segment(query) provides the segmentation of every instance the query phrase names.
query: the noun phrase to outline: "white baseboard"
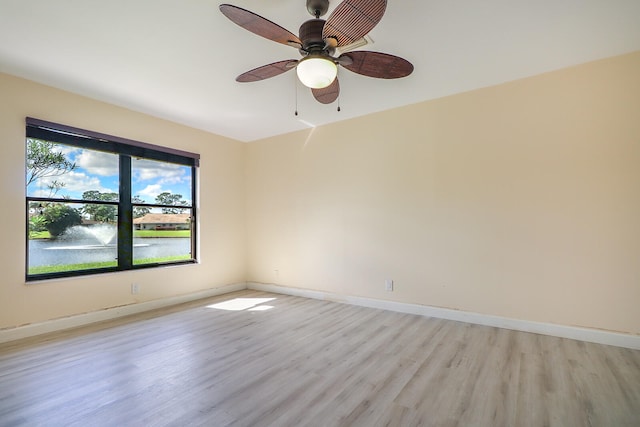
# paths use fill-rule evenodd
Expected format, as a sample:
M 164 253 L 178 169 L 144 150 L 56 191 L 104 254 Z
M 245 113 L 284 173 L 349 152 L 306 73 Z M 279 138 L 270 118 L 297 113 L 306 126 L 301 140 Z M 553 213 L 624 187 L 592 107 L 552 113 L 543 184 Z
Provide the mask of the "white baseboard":
M 436 307 L 361 297 L 347 296 L 326 292 L 287 287 L 278 285 L 249 282 L 246 286 L 250 289 L 322 300 L 326 300 L 367 307 L 458 321 L 515 330 L 578 340 L 633 349 L 640 349 L 640 336 L 609 331 L 539 322 L 530 321 Z
M 522 320 L 429 306 L 368 298 L 342 295 L 334 293 L 253 282 L 233 284 L 194 293 L 112 308 L 8 329 L 0 330 L 0 343 L 81 326 L 174 305 L 237 291 L 248 289 L 343 303 L 361 306 L 477 324 L 578 340 L 640 350 L 640 336 L 636 335 L 578 327 Z
M 236 291 L 247 289 L 246 283 L 237 283 L 193 293 L 154 300 L 146 302 L 138 303 L 81 314 L 22 326 L 9 329 L 0 330 L 0 343 L 6 342 L 52 332 L 63 330 L 86 325 L 92 323 L 108 320 L 152 310 L 160 308 L 224 294 Z

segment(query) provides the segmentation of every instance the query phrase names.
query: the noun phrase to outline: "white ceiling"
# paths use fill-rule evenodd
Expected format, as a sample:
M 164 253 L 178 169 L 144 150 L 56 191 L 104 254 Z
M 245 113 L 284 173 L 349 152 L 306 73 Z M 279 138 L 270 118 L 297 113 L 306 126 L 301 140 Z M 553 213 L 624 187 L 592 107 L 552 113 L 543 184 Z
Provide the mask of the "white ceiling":
M 4 72 L 242 141 L 250 141 L 500 83 L 614 55 L 640 50 L 640 0 L 419 0 L 389 0 L 385 16 L 370 34 L 375 43 L 363 49 L 395 54 L 412 62 L 416 68 L 412 76 L 397 80 L 378 80 L 341 70 L 341 113 L 336 104 L 322 105 L 313 100 L 309 90 L 296 83 L 294 71 L 261 82 L 237 84 L 234 77 L 247 70 L 279 60 L 300 58 L 297 50 L 254 35 L 229 21 L 218 11 L 219 0 L 0 0 L 0 72 Z M 296 34 L 301 23 L 310 18 L 303 0 L 226 0 L 275 22 Z M 297 84 L 299 116 L 295 116 Z M 332 0 L 329 13 L 340 2 Z

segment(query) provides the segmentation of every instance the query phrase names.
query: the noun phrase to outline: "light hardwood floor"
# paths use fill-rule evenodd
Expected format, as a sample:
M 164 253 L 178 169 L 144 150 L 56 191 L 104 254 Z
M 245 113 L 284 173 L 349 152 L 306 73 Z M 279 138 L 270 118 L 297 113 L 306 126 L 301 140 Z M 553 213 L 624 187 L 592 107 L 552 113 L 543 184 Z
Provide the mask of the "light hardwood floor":
M 72 330 L 0 345 L 0 426 L 480 426 L 640 426 L 640 351 L 323 301 L 252 291 L 244 291 Z M 231 300 L 257 305 L 250 309 L 232 311 L 208 306 Z M 264 302 L 253 298 L 274 298 Z

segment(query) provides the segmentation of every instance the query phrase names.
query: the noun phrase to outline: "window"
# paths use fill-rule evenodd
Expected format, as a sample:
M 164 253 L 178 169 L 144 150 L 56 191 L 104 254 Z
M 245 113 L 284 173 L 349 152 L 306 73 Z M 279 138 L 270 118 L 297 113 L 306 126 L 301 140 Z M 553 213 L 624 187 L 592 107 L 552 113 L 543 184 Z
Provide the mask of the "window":
M 31 280 L 143 268 L 169 264 L 192 263 L 196 261 L 196 169 L 199 163 L 199 155 L 33 119 L 27 117 L 26 136 L 26 188 L 27 248 L 26 279 Z

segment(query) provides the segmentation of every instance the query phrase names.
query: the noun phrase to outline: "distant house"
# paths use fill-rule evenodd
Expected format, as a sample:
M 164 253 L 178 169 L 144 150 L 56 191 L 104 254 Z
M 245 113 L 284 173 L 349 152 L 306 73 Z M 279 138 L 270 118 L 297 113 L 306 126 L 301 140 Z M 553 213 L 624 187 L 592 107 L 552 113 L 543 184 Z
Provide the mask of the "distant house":
M 190 214 L 185 213 L 183 214 L 166 214 L 150 213 L 133 220 L 134 228 L 136 230 L 189 230 L 191 225 L 190 222 Z

